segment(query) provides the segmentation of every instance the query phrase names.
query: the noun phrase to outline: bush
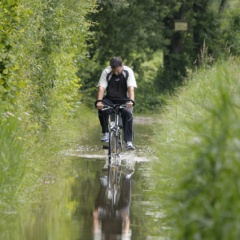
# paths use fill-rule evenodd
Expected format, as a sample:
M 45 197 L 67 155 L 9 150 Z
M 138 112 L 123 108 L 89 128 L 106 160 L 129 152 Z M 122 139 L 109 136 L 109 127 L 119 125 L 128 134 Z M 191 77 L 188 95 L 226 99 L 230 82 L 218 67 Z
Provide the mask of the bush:
M 158 185 L 163 189 L 167 189 L 171 196 L 171 201 L 167 204 L 169 216 L 172 221 L 173 233 L 173 239 L 239 239 L 240 233 L 238 226 L 240 209 L 239 198 L 240 190 L 238 182 L 240 181 L 238 170 L 239 166 L 240 129 L 238 120 L 240 113 L 239 109 L 240 105 L 240 99 L 238 95 L 239 89 L 239 59 L 230 59 L 228 62 L 220 63 L 209 69 L 200 70 L 193 78 L 193 81 L 188 81 L 186 86 L 179 93 L 171 103 L 164 115 L 164 124 L 161 130 L 158 129 L 155 139 L 159 161 L 154 163 L 154 170 Z M 158 178 L 160 172 L 161 179 Z

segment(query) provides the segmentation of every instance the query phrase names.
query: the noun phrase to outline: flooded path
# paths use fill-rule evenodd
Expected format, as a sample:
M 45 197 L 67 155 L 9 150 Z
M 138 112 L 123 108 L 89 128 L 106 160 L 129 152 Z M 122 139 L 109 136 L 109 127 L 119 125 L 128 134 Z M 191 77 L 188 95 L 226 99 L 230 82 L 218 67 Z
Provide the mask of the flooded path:
M 114 238 L 102 238 L 100 235 L 93 232 L 93 213 L 100 188 L 100 178 L 103 173 L 102 169 L 106 162 L 107 150 L 102 149 L 102 145 L 100 141 L 100 130 L 99 126 L 89 132 L 89 136 L 85 138 L 81 139 L 81 145 L 77 145 L 61 153 L 61 163 L 68 167 L 65 171 L 65 175 L 63 179 L 55 179 L 49 176 L 45 183 L 51 185 L 46 191 L 46 195 L 36 203 L 31 206 L 31 212 L 24 212 L 24 209 L 18 216 L 21 222 L 18 226 L 14 226 L 15 232 L 6 232 L 4 239 L 29 240 L 92 240 L 108 239 L 143 240 L 161 240 L 166 239 L 166 231 L 167 227 L 164 223 L 164 213 L 159 208 L 160 202 L 156 207 L 156 198 L 154 201 L 151 191 L 154 185 L 152 181 L 149 169 L 149 164 L 153 157 L 150 146 L 151 138 L 153 121 L 150 119 L 136 118 L 135 125 L 135 139 L 134 144 L 137 150 L 123 153 L 122 159 L 134 169 L 134 173 L 131 177 L 130 205 L 129 210 L 130 217 L 129 234 L 124 236 L 120 234 Z
M 132 167 L 135 171 L 131 178 L 132 181 L 130 212 L 130 236 L 123 238 L 117 238 L 115 239 L 150 240 L 161 240 L 166 239 L 164 236 L 165 227 L 163 223 L 161 227 L 161 220 L 164 216 L 164 214 L 158 211 L 151 198 L 149 191 L 153 185 L 149 169 L 149 162 L 154 158 L 150 146 L 151 138 L 153 131 L 152 127 L 154 122 L 151 118 L 137 117 L 135 120 L 135 139 L 134 144 L 137 150 L 133 151 L 125 151 L 122 155 L 122 160 Z M 93 222 L 92 213 L 100 186 L 100 177 L 102 174 L 102 169 L 106 161 L 107 151 L 102 149 L 102 145 L 99 140 L 100 138 L 99 127 L 94 132 L 94 134 L 83 141 L 83 145 L 78 146 L 74 149 L 68 150 L 66 153 L 72 160 L 77 178 L 77 180 L 74 186 L 73 195 L 74 201 L 81 203 L 79 205 L 75 214 L 75 220 L 82 224 L 79 228 L 79 232 L 82 236 L 78 239 L 93 239 Z M 83 169 L 85 169 L 86 174 L 83 178 L 81 175 Z M 95 238 L 99 240 L 104 238 Z M 159 235 L 162 231 L 163 235 Z

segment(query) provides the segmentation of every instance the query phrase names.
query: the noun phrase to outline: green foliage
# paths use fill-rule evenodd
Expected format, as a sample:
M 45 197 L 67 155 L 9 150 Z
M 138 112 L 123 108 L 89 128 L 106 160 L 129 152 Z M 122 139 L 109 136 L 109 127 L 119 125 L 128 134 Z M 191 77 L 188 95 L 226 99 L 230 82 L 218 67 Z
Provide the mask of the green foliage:
M 14 202 L 15 198 L 15 194 L 21 185 L 21 181 L 22 181 L 25 170 L 25 164 L 26 162 L 22 155 L 21 139 L 21 135 L 18 129 L 19 125 L 18 120 L 14 115 L 8 112 L 3 114 L 3 111 L 0 111 L 1 116 L 0 121 L 0 209 L 1 213 L 6 211 L 10 213 L 14 211 L 15 204 Z M 4 220 L 2 213 L 2 220 Z
M 235 55 L 239 55 L 240 51 L 239 45 L 240 43 L 240 35 L 239 31 L 240 23 L 240 16 L 239 18 L 240 12 L 240 8 L 235 8 L 237 9 L 230 9 L 225 12 L 224 11 L 223 17 L 221 23 L 221 32 L 222 30 L 221 36 L 222 36 L 219 40 L 219 44 L 221 44 L 223 50 L 225 47 L 227 50 L 228 48 L 230 52 Z
M 18 30 L 19 16 L 17 8 L 19 1 L 12 0 L 10 1 L 1 1 L 0 4 L 0 95 L 2 100 L 9 99 L 10 103 L 14 97 L 14 92 L 16 92 L 18 87 L 14 83 L 14 77 L 15 77 L 14 73 L 17 68 L 16 57 L 12 52 L 12 49 L 15 44 L 12 37 Z
M 163 65 L 163 56 L 162 51 L 157 51 L 159 52 L 155 52 L 152 59 L 148 61 L 145 61 L 141 66 L 141 75 L 136 74 L 136 78 L 143 80 L 138 82 L 138 87 L 136 90 L 136 108 L 137 112 L 145 112 L 143 113 L 157 112 L 166 102 L 167 94 L 158 95 L 158 89 L 157 91 L 155 79 L 157 74 L 158 69 Z
M 26 39 L 24 44 L 31 47 L 28 51 L 30 61 L 26 67 L 32 67 L 30 87 L 26 90 L 33 90 L 29 104 L 30 109 L 36 115 L 40 113 L 39 118 L 39 122 L 48 126 L 48 118 L 53 108 L 60 107 L 67 113 L 73 107 L 75 102 L 80 96 L 78 95 L 79 81 L 76 75 L 77 69 L 81 63 L 81 58 L 84 58 L 85 52 L 85 41 L 87 37 L 87 30 L 90 24 L 83 18 L 91 8 L 90 1 L 85 3 L 75 1 L 71 2 L 61 1 L 46 1 L 44 6 L 36 3 L 40 8 L 40 12 L 34 17 L 34 33 L 30 38 Z M 35 37 L 37 37 L 39 48 L 34 50 Z
M 200 70 L 197 74 L 192 76 L 192 81 L 188 81 L 186 85 L 171 102 L 163 116 L 163 128 L 156 129 L 155 144 L 159 160 L 154 163 L 154 172 L 158 190 L 167 189 L 168 193 L 165 204 L 168 208 L 168 212 L 173 224 L 173 239 L 238 239 L 240 235 L 238 228 L 240 207 L 238 199 L 240 194 L 238 185 L 239 177 L 238 171 L 239 167 L 239 141 L 240 131 L 238 121 L 240 112 L 238 91 L 239 59 L 232 58 L 227 62 L 223 62 L 215 65 L 209 69 Z
M 16 182 L 11 181 L 12 185 L 6 184 L 5 188 L 0 183 L 0 190 L 5 190 L 5 192 L 1 191 L 0 202 L 1 219 L 0 220 L 0 239 L 34 239 L 53 235 L 58 239 L 63 239 L 72 234 L 69 228 L 69 221 L 75 212 L 77 205 L 72 196 L 72 191 L 71 187 L 74 181 L 80 182 L 78 178 L 74 179 L 73 175 L 76 176 L 76 170 L 85 169 L 82 173 L 81 180 L 90 176 L 86 172 L 86 166 L 81 168 L 73 167 L 73 163 L 71 158 L 66 157 L 66 153 L 71 153 L 71 149 L 79 147 L 79 142 L 84 138 L 88 138 L 87 134 L 94 131 L 91 129 L 99 125 L 94 114 L 82 105 L 76 105 L 76 111 L 66 118 L 60 110 L 54 112 L 50 122 L 51 126 L 51 130 L 46 131 L 36 138 L 33 134 L 25 132 L 22 137 L 16 139 L 21 151 L 21 158 L 18 158 L 13 143 L 11 149 L 8 149 L 11 161 L 14 162 L 5 172 L 12 173 L 12 177 Z M 24 122 L 18 120 L 18 128 L 22 128 L 21 123 L 28 129 Z M 20 171 L 24 171 L 23 180 L 18 176 Z M 93 170 L 87 169 L 89 173 L 93 174 Z M 79 233 L 79 226 L 75 232 Z M 5 174 L 5 180 L 7 180 L 6 176 L 11 177 Z M 5 141 L 8 147 L 9 142 Z M 83 183 L 83 188 L 87 185 Z
M 91 105 L 96 96 L 96 85 L 100 76 L 101 72 L 109 63 L 110 58 L 118 55 L 122 57 L 125 65 L 128 65 L 133 68 L 135 72 L 139 77 L 137 80 L 139 83 L 143 81 L 141 65 L 144 61 L 150 60 L 154 51 L 162 48 L 162 42 L 161 27 L 162 9 L 157 0 L 148 1 L 147 5 L 143 0 L 125 1 L 121 1 L 121 5 L 117 1 L 108 0 L 106 1 L 98 1 L 98 13 L 89 16 L 90 20 L 97 23 L 90 29 L 94 34 L 94 40 L 90 42 L 89 53 L 90 61 L 86 64 L 84 72 L 79 71 L 79 75 L 83 80 L 82 90 L 86 100 L 91 101 Z M 92 100 L 88 98 L 91 96 Z
M 49 118 L 51 114 L 52 109 L 56 107 L 61 107 L 66 113 L 73 108 L 75 103 L 80 97 L 78 90 L 81 84 L 80 80 L 76 75 L 77 70 L 82 66 L 82 61 L 86 55 L 86 41 L 90 36 L 87 31 L 91 24 L 84 18 L 87 14 L 94 11 L 94 1 L 64 1 L 39 1 L 23 0 L 21 1 L 5 1 L 1 2 L 1 15 L 3 18 L 1 36 L 1 50 L 2 54 L 1 67 L 1 90 L 2 88 L 1 96 L 4 101 L 5 108 L 14 111 L 15 106 L 20 106 L 20 115 L 26 112 L 32 117 L 31 121 L 37 121 L 40 126 L 47 127 Z
M 86 41 L 92 36 L 88 32 L 91 23 L 86 20 L 86 15 L 95 11 L 95 0 L 89 0 L 59 0 L 46 0 L 42 1 L 22 0 L 2 0 L 0 5 L 0 107 L 5 117 L 0 120 L 1 141 L 0 152 L 0 192 L 0 205 L 1 217 L 0 226 L 4 223 L 6 217 L 11 215 L 10 224 L 13 216 L 15 206 L 12 201 L 21 202 L 20 196 L 26 194 L 24 201 L 34 196 L 38 179 L 46 168 L 50 168 L 52 163 L 57 171 L 57 166 L 53 164 L 54 161 L 48 162 L 53 150 L 59 151 L 64 144 L 74 138 L 74 134 L 70 135 L 69 122 L 78 122 L 79 118 L 75 115 L 79 108 L 78 102 L 81 96 L 78 91 L 82 81 L 76 75 L 77 70 L 83 67 L 83 60 L 86 56 Z M 76 134 L 80 132 L 77 125 L 75 129 Z M 46 159 L 38 159 L 39 155 Z M 5 236 L 1 235 L 5 239 L 9 239 Z M 64 131 L 64 141 L 62 135 Z
M 165 19 L 165 27 L 167 30 L 163 31 L 164 37 L 170 40 L 170 41 L 164 50 L 165 60 L 164 70 L 160 69 L 158 77 L 160 90 L 173 89 L 183 82 L 183 77 L 187 75 L 187 69 L 191 69 L 196 65 L 200 65 L 199 56 L 203 47 L 207 45 L 208 53 L 213 55 L 216 60 L 224 57 L 228 57 L 228 53 L 225 49 L 229 48 L 234 55 L 238 55 L 239 37 L 239 31 L 235 31 L 238 26 L 239 7 L 238 9 L 235 1 L 217 1 L 205 1 L 194 0 L 190 1 L 183 1 L 175 7 L 171 7 L 174 2 L 168 2 L 168 7 L 172 9 Z M 172 27 L 174 19 L 178 19 L 187 20 L 189 24 L 189 32 L 174 32 Z
M 90 19 L 97 23 L 90 29 L 94 34 L 94 40 L 90 42 L 89 55 L 90 60 L 85 67 L 86 71 L 78 74 L 83 78 L 82 92 L 87 102 L 93 102 L 96 97 L 96 84 L 103 68 L 107 65 L 110 58 L 115 55 L 120 55 L 124 60 L 125 64 L 132 67 L 138 77 L 137 80 L 139 84 L 145 91 L 144 95 L 138 91 L 140 101 L 148 96 L 152 96 L 145 102 L 147 107 L 158 106 L 159 100 L 153 101 L 153 99 L 157 99 L 159 94 L 163 95 L 167 92 L 172 93 L 176 88 L 182 84 L 189 69 L 193 69 L 196 65 L 200 65 L 199 57 L 204 44 L 208 49 L 208 53 L 213 55 L 215 59 L 225 56 L 225 48 L 230 48 L 233 54 L 238 54 L 239 38 L 237 29 L 238 27 L 238 15 L 237 1 L 224 1 L 216 0 L 212 1 L 192 0 L 184 1 L 176 0 L 168 1 L 158 0 L 144 1 L 140 0 L 128 1 L 127 0 L 119 2 L 110 0 L 106 1 L 98 1 L 98 6 L 99 12 L 90 15 Z M 154 69 L 155 78 L 152 85 L 148 84 L 149 80 L 144 75 L 142 64 L 154 58 L 153 53 L 162 51 L 164 56 L 164 66 L 160 65 L 158 69 Z M 189 24 L 189 31 L 185 32 L 174 31 L 174 19 L 187 20 Z M 229 13 L 235 7 L 235 13 Z
M 142 60 L 142 54 L 146 55 L 148 49 L 158 49 L 159 47 L 161 36 L 155 27 L 154 29 L 150 26 L 160 24 L 160 7 L 155 0 L 149 1 L 147 4 L 140 0 L 126 1 L 118 7 L 110 0 L 102 2 L 98 2 L 99 13 L 92 16 L 93 21 L 99 23 L 91 30 L 95 31 L 95 38 L 93 43 L 93 47 L 90 52 L 90 57 L 97 55 L 98 61 L 102 67 L 113 55 L 120 55 L 127 64 L 132 64 L 135 69 L 139 67 L 138 60 Z M 137 19 L 141 19 L 141 21 L 137 21 Z

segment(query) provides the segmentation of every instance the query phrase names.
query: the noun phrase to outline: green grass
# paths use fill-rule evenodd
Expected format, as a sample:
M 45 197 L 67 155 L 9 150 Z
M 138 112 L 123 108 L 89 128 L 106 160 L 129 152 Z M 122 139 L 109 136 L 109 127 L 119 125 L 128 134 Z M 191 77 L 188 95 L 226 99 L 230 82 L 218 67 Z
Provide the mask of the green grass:
M 66 207 L 66 201 L 63 201 L 63 193 L 59 191 L 65 187 L 65 179 L 70 181 L 67 176 L 72 169 L 72 161 L 66 161 L 63 151 L 77 146 L 82 138 L 86 137 L 87 129 L 90 131 L 97 124 L 96 117 L 91 111 L 82 105 L 76 105 L 74 112 L 66 114 L 62 112 L 62 109 L 56 109 L 52 112 L 52 116 L 49 120 L 49 126 L 44 132 L 38 132 L 38 127 L 28 119 L 20 119 L 7 113 L 8 118 L 0 118 L 0 129 L 1 133 L 0 138 L 0 209 L 1 216 L 0 223 L 0 239 L 15 239 L 17 234 L 21 233 L 26 234 L 24 231 L 25 224 L 33 225 L 38 222 L 35 218 L 34 211 L 38 211 L 41 218 L 41 206 L 51 199 L 53 205 L 57 203 L 62 204 L 60 208 L 64 211 L 58 214 L 65 214 Z M 71 209 L 66 213 L 70 216 L 73 211 Z M 19 239 L 27 239 L 24 237 L 19 235 Z
M 22 158 L 21 155 L 22 150 L 20 142 L 21 137 L 20 137 L 18 129 L 18 121 L 14 115 L 10 113 L 4 113 L 0 111 L 1 118 L 0 119 L 0 210 L 3 204 L 11 205 L 11 201 L 8 197 L 9 193 L 13 198 L 15 192 L 19 186 L 23 177 L 24 172 L 25 162 Z
M 169 103 L 161 117 L 163 121 L 162 127 L 155 129 L 155 149 L 158 159 L 153 164 L 153 171 L 156 182 L 155 195 L 165 199 L 165 206 L 167 210 L 173 239 L 199 239 L 240 239 L 240 230 L 238 226 L 240 221 L 240 177 L 239 173 L 240 161 L 240 129 L 239 118 L 240 114 L 239 79 L 240 74 L 239 65 L 239 59 L 230 58 L 229 61 L 217 63 L 213 67 L 200 70 L 190 76 L 185 85 Z
M 19 129 L 18 119 L 12 114 L 8 112 L 2 113 L 4 112 L 0 111 L 1 118 L 0 119 L 0 213 L 1 217 L 0 222 L 0 238 L 7 239 L 6 235 L 2 234 L 8 223 L 12 221 L 13 218 L 17 219 L 16 210 L 18 206 L 17 200 L 17 193 L 21 186 L 24 176 L 25 172 L 25 168 L 26 162 L 22 155 L 21 135 L 21 131 Z M 14 229 L 18 229 L 18 226 L 14 224 Z
M 21 192 L 24 199 L 29 192 L 31 197 L 33 197 L 33 201 L 38 201 L 38 197 L 41 197 L 42 193 L 41 191 L 42 187 L 46 187 L 42 184 L 49 176 L 53 176 L 56 180 L 64 177 L 64 171 L 70 166 L 65 166 L 62 160 L 65 157 L 63 153 L 65 151 L 75 147 L 81 142 L 81 138 L 87 137 L 86 136 L 88 128 L 89 132 L 94 125 L 99 123 L 95 121 L 95 115 L 84 106 L 80 105 L 71 115 L 65 116 L 61 111 L 61 109 L 56 109 L 52 114 L 52 116 L 49 122 L 49 127 L 47 131 L 41 133 L 34 142 L 25 142 L 24 154 L 27 160 L 27 163 L 25 175 Z M 28 136 L 29 139 L 32 136 Z

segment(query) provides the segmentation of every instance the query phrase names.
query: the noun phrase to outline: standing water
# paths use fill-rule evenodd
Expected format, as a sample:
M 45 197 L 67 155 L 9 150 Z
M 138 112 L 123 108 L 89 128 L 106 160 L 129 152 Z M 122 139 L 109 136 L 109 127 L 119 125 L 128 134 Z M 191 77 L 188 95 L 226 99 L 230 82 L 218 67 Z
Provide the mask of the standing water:
M 104 174 L 103 167 L 107 159 L 107 150 L 102 149 L 102 144 L 100 141 L 100 125 L 90 132 L 87 138 L 81 140 L 81 144 L 63 152 L 60 157 L 59 164 L 66 166 L 64 169 L 64 175 L 62 179 L 56 179 L 50 175 L 45 177 L 43 183 L 45 186 L 45 194 L 40 199 L 33 201 L 29 200 L 30 205 L 27 209 L 23 209 L 18 205 L 19 213 L 9 214 L 9 218 L 2 222 L 0 229 L 0 239 L 13 240 L 87 240 L 95 239 L 98 240 L 102 239 L 161 240 L 166 239 L 168 229 L 164 222 L 165 215 L 161 210 L 161 199 L 157 200 L 153 197 L 154 185 L 151 178 L 150 167 L 150 162 L 153 158 L 150 146 L 153 122 L 143 118 L 136 118 L 134 127 L 135 131 L 135 151 L 124 151 L 122 158 L 126 166 L 130 166 L 133 174 L 130 178 L 131 182 L 130 187 L 129 226 L 127 234 L 113 234 L 112 238 L 104 236 L 100 227 L 94 231 L 94 212 L 101 187 L 101 179 Z M 110 221 L 105 228 L 113 228 Z

